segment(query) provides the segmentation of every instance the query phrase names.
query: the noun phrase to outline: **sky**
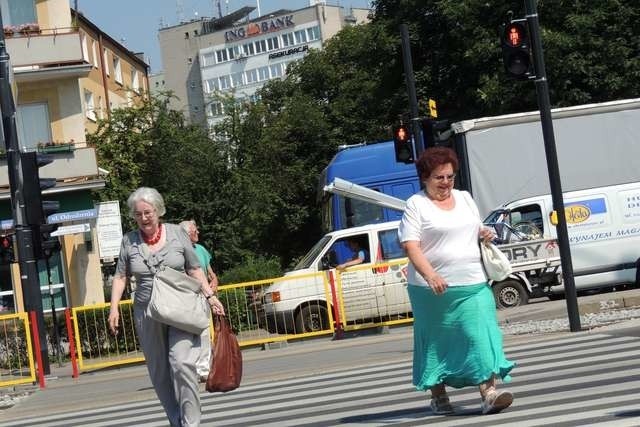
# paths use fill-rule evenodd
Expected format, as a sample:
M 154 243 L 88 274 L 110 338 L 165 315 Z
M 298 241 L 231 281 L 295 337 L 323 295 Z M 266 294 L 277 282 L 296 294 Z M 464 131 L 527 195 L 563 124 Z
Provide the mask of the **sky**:
M 110 36 L 121 43 L 133 52 L 143 52 L 153 74 L 162 70 L 161 57 L 157 34 L 161 24 L 167 26 L 176 25 L 180 20 L 181 15 L 184 21 L 197 17 L 210 17 L 217 16 L 217 0 L 69 0 L 71 8 L 77 3 L 78 10 L 86 17 Z M 245 6 L 252 6 L 260 8 L 261 15 L 284 8 L 293 10 L 303 8 L 309 5 L 309 0 L 220 0 L 223 15 Z M 329 0 L 326 4 L 338 4 L 344 7 L 367 8 L 370 2 L 366 0 Z M 258 16 L 257 9 L 250 15 L 253 19 Z

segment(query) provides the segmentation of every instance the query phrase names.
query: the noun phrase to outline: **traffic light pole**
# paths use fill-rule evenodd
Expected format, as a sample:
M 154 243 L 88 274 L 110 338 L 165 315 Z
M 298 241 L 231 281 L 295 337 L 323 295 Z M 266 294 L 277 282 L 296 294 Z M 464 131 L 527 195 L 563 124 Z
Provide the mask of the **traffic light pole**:
M 543 137 L 550 183 L 553 205 L 558 217 L 557 232 L 564 286 L 570 330 L 574 332 L 580 331 L 581 327 L 577 299 L 577 294 L 575 286 L 563 198 L 553 126 L 547 80 L 537 11 L 536 0 L 525 0 L 526 17 L 532 42 L 532 49 L 535 71 L 535 82 L 542 127 Z
M 4 139 L 4 144 L 6 149 L 9 181 L 11 190 L 11 200 L 18 251 L 20 272 L 25 310 L 35 312 L 38 325 L 40 346 L 44 373 L 49 375 L 50 369 L 46 339 L 46 333 L 37 264 L 34 251 L 34 228 L 26 224 L 25 197 L 23 190 L 23 180 L 15 115 L 15 106 L 11 90 L 9 56 L 6 49 L 4 33 L 0 30 L 0 112 L 2 120 L 2 130 L 0 138 Z M 2 28 L 2 18 L 0 13 L 0 28 Z
M 424 148 L 422 141 L 420 122 L 415 84 L 410 46 L 410 42 L 408 28 L 407 24 L 401 24 L 400 27 L 402 43 L 403 61 L 407 87 L 408 97 L 409 95 L 411 120 L 410 120 L 414 144 L 414 159 L 417 160 L 420 156 Z

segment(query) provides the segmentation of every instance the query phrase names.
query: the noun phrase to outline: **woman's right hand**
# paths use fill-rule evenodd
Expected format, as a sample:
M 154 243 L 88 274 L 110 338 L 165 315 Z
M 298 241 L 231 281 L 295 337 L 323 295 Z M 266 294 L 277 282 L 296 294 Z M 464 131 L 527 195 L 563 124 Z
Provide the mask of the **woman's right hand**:
M 211 296 L 211 297 L 207 299 L 212 310 L 214 314 L 219 315 L 225 315 L 225 312 L 224 307 L 217 297 L 218 296 Z
M 114 336 L 118 334 L 119 324 L 119 313 L 117 309 L 115 310 L 110 310 L 109 316 L 108 319 L 109 327 Z
M 425 278 L 429 286 L 437 296 L 443 294 L 448 286 L 445 280 L 438 274 L 434 272 L 434 274 Z

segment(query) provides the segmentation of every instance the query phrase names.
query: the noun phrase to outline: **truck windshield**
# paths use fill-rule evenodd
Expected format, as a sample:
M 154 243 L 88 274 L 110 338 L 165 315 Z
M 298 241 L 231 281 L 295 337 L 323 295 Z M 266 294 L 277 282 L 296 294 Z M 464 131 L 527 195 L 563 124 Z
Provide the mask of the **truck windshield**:
M 318 241 L 302 258 L 297 264 L 294 268 L 294 270 L 297 270 L 309 268 L 311 264 L 317 257 L 325 247 L 331 239 L 331 236 L 326 235 Z

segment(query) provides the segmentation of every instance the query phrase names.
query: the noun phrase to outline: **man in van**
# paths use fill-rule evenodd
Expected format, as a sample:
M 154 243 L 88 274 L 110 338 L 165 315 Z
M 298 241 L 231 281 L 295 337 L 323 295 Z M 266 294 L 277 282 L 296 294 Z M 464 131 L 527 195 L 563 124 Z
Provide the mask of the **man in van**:
M 353 251 L 353 255 L 352 259 L 344 263 L 337 265 L 335 269 L 342 271 L 348 267 L 366 262 L 370 262 L 369 257 L 368 251 L 362 246 L 359 240 L 354 238 L 347 241 L 347 244 L 352 251 Z

